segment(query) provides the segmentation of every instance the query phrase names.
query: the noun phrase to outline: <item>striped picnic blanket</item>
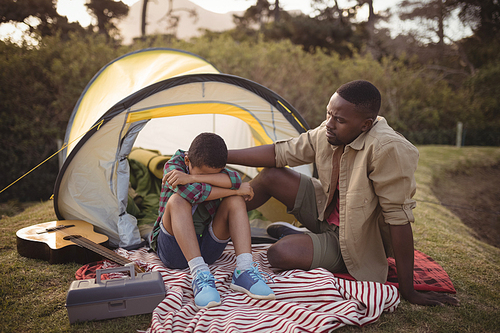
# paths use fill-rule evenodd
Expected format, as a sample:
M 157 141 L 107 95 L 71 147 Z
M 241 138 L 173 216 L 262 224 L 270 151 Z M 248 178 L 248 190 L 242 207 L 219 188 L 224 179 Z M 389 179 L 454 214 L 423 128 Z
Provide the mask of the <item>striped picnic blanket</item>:
M 276 300 L 255 300 L 245 294 L 233 291 L 229 288 L 236 260 L 232 243 L 229 243 L 222 255 L 210 268 L 217 281 L 216 286 L 221 295 L 222 303 L 219 307 L 199 310 L 194 304 L 189 269 L 179 270 L 169 269 L 164 266 L 154 252 L 148 252 L 145 248 L 133 251 L 117 250 L 119 254 L 137 263 L 147 271 L 155 270 L 161 273 L 165 283 L 167 293 L 165 298 L 153 312 L 151 324 L 146 332 L 329 332 L 345 325 L 353 325 L 362 326 L 377 321 L 383 311 L 394 312 L 400 301 L 398 289 L 394 286 L 371 282 L 351 281 L 336 277 L 331 273 L 321 268 L 308 271 L 298 270 L 281 271 L 270 268 L 266 255 L 269 244 L 252 244 L 253 260 L 259 264 L 261 271 L 268 273 L 274 282 L 268 282 L 276 295 Z

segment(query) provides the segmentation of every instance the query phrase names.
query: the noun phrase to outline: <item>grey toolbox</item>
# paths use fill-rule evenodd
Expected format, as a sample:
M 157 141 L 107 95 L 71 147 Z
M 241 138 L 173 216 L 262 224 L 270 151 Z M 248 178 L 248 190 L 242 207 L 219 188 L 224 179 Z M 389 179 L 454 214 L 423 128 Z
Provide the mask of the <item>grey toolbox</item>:
M 143 273 L 138 273 L 135 277 L 134 267 L 133 263 L 123 267 L 103 269 L 97 269 L 96 279 L 78 280 L 72 282 L 68 291 L 66 301 L 66 306 L 70 323 L 78 321 L 98 320 L 114 318 L 148 313 L 152 313 L 155 308 L 165 297 L 165 288 L 163 280 L 160 273 L 156 271 Z M 126 271 L 130 271 L 130 277 L 101 280 L 101 274 L 115 272 Z

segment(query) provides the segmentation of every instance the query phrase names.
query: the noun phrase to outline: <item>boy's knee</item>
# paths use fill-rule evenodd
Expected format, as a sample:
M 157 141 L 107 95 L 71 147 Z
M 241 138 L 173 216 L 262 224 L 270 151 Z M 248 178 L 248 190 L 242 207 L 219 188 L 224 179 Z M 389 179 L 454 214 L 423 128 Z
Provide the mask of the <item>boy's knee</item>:
M 187 208 L 191 207 L 191 204 L 185 199 L 180 195 L 178 193 L 174 193 L 168 200 L 166 205 L 166 209 L 170 209 L 175 207 L 175 209 L 178 209 L 183 207 L 187 207 Z
M 232 196 L 229 196 L 222 199 L 222 204 L 223 204 L 229 208 L 233 209 L 244 208 L 246 211 L 245 201 L 242 196 L 236 195 Z

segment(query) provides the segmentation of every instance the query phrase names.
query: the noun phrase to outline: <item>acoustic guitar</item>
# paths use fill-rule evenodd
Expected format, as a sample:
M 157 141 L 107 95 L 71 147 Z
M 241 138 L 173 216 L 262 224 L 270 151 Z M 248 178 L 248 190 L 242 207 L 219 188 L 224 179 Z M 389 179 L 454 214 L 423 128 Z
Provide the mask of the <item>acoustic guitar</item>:
M 63 220 L 42 223 L 21 229 L 16 232 L 17 244 L 18 253 L 22 256 L 29 258 L 45 260 L 52 264 L 71 262 L 76 262 L 81 264 L 85 264 L 105 258 L 121 265 L 123 265 L 133 262 L 119 255 L 107 247 L 109 242 L 107 236 L 95 232 L 93 225 L 87 222 L 79 220 Z M 144 272 L 141 268 L 135 265 L 135 272 Z

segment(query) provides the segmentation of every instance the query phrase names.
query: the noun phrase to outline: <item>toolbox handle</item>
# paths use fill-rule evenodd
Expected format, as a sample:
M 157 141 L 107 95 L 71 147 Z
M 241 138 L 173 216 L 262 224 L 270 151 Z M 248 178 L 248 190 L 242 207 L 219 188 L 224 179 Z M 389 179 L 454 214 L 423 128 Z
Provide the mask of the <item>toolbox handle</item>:
M 118 272 L 129 271 L 130 275 L 130 278 L 133 279 L 135 278 L 135 267 L 133 262 L 129 263 L 128 262 L 125 266 L 119 267 L 110 268 L 102 269 L 97 269 L 96 272 L 96 283 L 101 283 L 101 275 L 107 273 L 114 273 Z

